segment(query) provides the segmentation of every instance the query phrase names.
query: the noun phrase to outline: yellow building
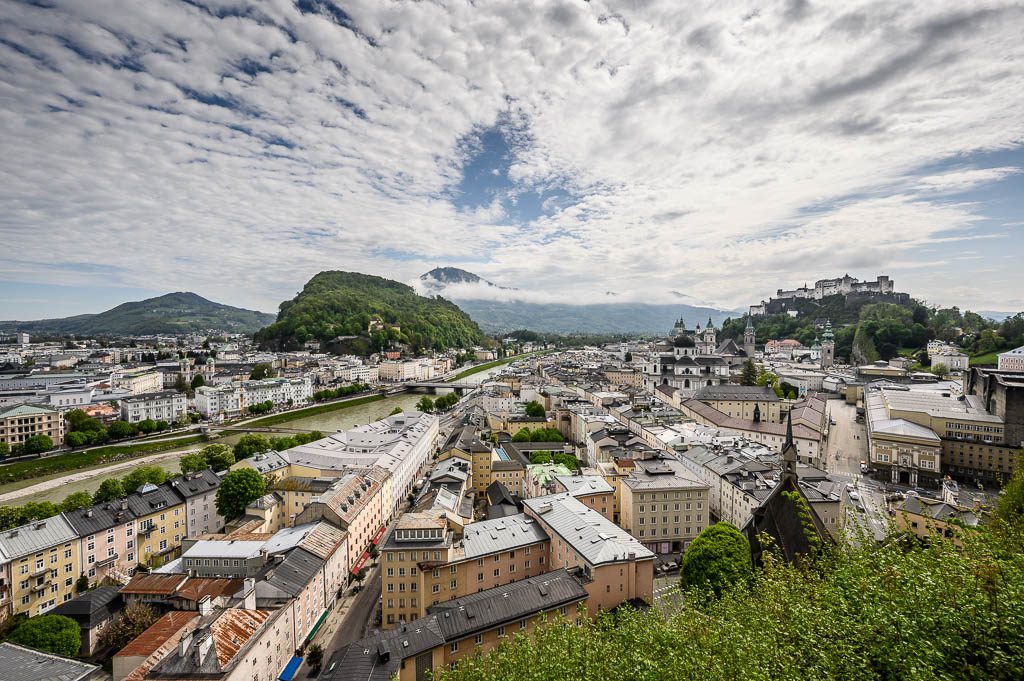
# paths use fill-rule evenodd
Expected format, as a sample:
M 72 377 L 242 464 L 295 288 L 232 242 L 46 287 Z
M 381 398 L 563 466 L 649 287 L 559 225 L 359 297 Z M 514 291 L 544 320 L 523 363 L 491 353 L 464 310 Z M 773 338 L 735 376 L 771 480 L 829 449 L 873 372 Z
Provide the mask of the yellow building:
M 47 435 L 53 442 L 54 446 L 59 446 L 63 443 L 65 427 L 63 416 L 58 410 L 43 406 L 22 404 L 6 407 L 0 407 L 0 442 L 5 442 L 12 447 L 23 444 L 28 438 L 37 435 Z
M 492 480 L 491 475 L 491 469 L 492 461 L 497 459 L 490 445 L 479 439 L 473 426 L 467 426 L 454 430 L 442 448 L 439 458 L 441 460 L 456 456 L 472 462 L 472 490 L 480 494 L 484 493 Z
M 3 592 L 9 595 L 10 608 L 4 608 L 3 613 L 39 615 L 47 612 L 56 606 L 73 598 L 75 582 L 79 576 L 78 534 L 62 515 L 58 515 L 0 533 L 0 557 L 5 561 L 3 567 Z
M 187 535 L 185 502 L 169 484 L 155 485 L 148 482 L 127 497 L 129 508 L 136 517 L 137 550 L 139 563 L 155 567 L 162 565 L 178 556 L 182 541 Z

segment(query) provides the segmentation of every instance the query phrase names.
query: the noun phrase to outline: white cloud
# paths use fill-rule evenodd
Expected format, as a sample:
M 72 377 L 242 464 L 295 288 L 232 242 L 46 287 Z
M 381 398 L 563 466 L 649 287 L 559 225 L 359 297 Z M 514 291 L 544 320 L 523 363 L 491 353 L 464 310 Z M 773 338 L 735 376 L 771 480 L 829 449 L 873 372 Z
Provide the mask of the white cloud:
M 168 1 L 68 0 L 48 9 L 0 0 L 6 22 L 0 26 L 0 122 L 6 138 L 0 164 L 0 226 L 6 249 L 0 256 L 0 277 L 25 281 L 193 290 L 226 302 L 272 310 L 319 269 L 352 269 L 408 280 L 436 265 L 452 262 L 539 300 L 593 300 L 613 290 L 624 300 L 670 301 L 672 290 L 730 307 L 752 302 L 781 287 L 840 273 L 893 275 L 899 287 L 938 301 L 996 308 L 1020 295 L 1020 277 L 1010 264 L 983 269 L 963 282 L 950 245 L 980 235 L 984 206 L 950 200 L 948 195 L 1009 178 L 1018 167 L 981 168 L 964 161 L 969 155 L 1019 146 L 1024 123 L 1018 93 L 1024 90 L 1024 14 L 1015 2 L 954 2 L 767 4 L 752 16 L 746 3 L 590 2 L 415 3 L 360 0 L 339 3 L 355 31 L 282 0 L 260 3 L 250 16 L 236 16 L 236 2 L 206 2 L 212 12 Z M 529 224 L 513 224 L 498 201 L 466 211 L 446 198 L 461 179 L 465 137 L 505 118 L 526 122 L 529 145 L 518 147 L 507 176 L 520 187 L 568 185 L 577 201 Z M 1005 232 L 1000 245 L 1024 257 L 1019 233 Z M 956 169 L 919 171 L 956 158 Z

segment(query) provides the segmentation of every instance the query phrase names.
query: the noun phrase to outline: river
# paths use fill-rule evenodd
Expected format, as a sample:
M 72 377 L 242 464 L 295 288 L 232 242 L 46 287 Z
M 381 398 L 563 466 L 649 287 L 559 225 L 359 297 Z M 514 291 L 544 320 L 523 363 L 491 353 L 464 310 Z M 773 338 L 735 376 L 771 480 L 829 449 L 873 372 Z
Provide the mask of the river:
M 393 396 L 377 401 L 340 409 L 279 424 L 283 428 L 320 431 L 327 434 L 361 425 L 386 417 L 397 407 L 405 411 L 413 411 L 422 394 L 408 393 Z M 4 503 L 11 505 L 22 505 L 26 503 L 47 501 L 58 503 L 71 493 L 84 491 L 93 493 L 105 479 L 127 475 L 124 470 L 107 473 L 102 469 L 97 469 L 96 474 L 88 478 L 72 481 L 62 485 L 11 499 Z M 183 453 L 167 453 L 151 464 L 160 466 L 172 474 L 180 472 L 180 463 Z M 501 371 L 505 366 L 500 366 L 460 379 L 462 383 L 479 383 Z M 217 440 L 226 444 L 234 444 L 242 436 L 238 434 Z

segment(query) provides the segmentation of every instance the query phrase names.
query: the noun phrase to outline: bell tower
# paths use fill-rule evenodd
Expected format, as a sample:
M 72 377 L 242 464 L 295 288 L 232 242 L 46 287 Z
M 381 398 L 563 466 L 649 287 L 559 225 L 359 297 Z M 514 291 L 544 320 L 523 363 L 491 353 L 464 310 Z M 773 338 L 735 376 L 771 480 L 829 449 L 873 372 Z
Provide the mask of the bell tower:
M 830 322 L 827 319 L 821 345 L 820 364 L 821 368 L 831 368 L 834 364 L 834 336 Z
M 754 328 L 752 324 L 752 318 L 748 316 L 743 339 L 743 349 L 748 358 L 753 359 L 755 354 L 755 343 L 756 337 Z

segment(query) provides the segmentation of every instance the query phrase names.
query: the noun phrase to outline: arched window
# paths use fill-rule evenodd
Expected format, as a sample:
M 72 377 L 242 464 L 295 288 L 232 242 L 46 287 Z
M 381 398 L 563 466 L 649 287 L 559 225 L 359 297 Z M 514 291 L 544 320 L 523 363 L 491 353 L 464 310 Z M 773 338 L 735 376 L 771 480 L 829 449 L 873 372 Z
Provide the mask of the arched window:
M 685 379 L 684 384 L 684 388 L 690 388 L 690 381 L 689 379 Z

